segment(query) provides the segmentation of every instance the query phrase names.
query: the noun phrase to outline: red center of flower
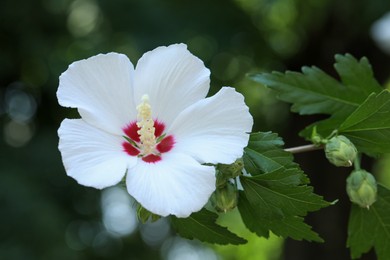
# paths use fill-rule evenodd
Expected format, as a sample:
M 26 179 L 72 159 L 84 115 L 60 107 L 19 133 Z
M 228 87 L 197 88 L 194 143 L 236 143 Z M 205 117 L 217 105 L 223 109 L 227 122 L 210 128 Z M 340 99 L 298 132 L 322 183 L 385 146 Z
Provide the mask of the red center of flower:
M 175 141 L 172 135 L 165 136 L 163 133 L 165 129 L 165 125 L 157 120 L 154 120 L 154 126 L 155 130 L 154 134 L 157 141 L 153 153 L 146 154 L 142 154 L 142 147 L 143 145 L 140 139 L 140 136 L 138 132 L 141 129 L 137 126 L 137 122 L 133 122 L 129 124 L 123 129 L 125 136 L 126 141 L 122 142 L 122 147 L 127 154 L 131 156 L 136 156 L 142 158 L 143 161 L 149 163 L 156 163 L 162 159 L 161 154 L 168 152 L 173 148 Z

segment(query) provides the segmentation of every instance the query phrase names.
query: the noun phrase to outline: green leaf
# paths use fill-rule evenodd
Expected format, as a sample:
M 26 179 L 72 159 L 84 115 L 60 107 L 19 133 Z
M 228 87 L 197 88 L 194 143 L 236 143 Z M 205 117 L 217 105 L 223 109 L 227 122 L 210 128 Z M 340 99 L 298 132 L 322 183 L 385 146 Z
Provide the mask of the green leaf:
M 339 54 L 335 56 L 336 62 L 334 66 L 340 77 L 343 84 L 351 89 L 355 88 L 359 90 L 361 96 L 365 97 L 369 96 L 372 92 L 378 92 L 383 89 L 374 77 L 373 73 L 372 68 L 367 58 L 363 57 L 359 61 L 350 54 L 342 55 Z
M 304 223 L 304 218 L 297 216 L 291 216 L 293 217 L 289 217 L 279 220 L 275 220 L 270 223 L 272 232 L 277 235 L 284 237 L 284 238 L 289 237 L 296 240 L 303 240 L 318 242 L 325 242 L 316 232 L 314 232 L 308 224 Z
M 228 244 L 232 244 L 236 245 L 241 244 L 245 244 L 247 241 L 244 239 L 231 232 L 226 228 L 219 225 L 215 223 L 217 219 L 218 215 L 203 208 L 201 211 L 193 213 L 187 218 L 177 218 L 173 216 L 171 218 L 171 222 L 173 227 L 179 235 L 185 238 L 190 239 L 197 239 L 203 242 L 205 242 L 224 245 Z
M 303 185 L 299 186 L 295 185 L 284 185 L 278 182 L 281 179 L 285 180 L 287 178 L 280 174 L 280 169 L 278 171 L 255 176 L 256 177 L 248 177 L 242 176 L 240 180 L 245 192 L 246 196 L 252 207 L 259 209 L 261 215 L 265 218 L 271 220 L 276 218 L 280 218 L 288 216 L 305 216 L 310 211 L 315 211 L 330 205 L 329 203 L 323 200 L 321 196 L 314 194 L 312 186 Z M 288 172 L 284 171 L 285 176 L 289 174 Z
M 282 100 L 293 104 L 291 110 L 300 114 L 333 114 L 339 111 L 352 111 L 360 104 L 358 98 L 351 94 L 349 89 L 328 75 L 318 68 L 314 67 L 302 67 L 302 73 L 288 71 L 284 74 L 279 72 L 265 73 L 252 76 L 254 80 L 265 85 L 270 88 L 278 92 L 278 98 Z
M 353 205 L 351 211 L 349 220 L 347 245 L 350 249 L 352 258 L 359 258 L 364 253 L 368 252 L 373 246 L 379 260 L 385 260 L 390 259 L 390 190 L 378 184 L 378 200 L 371 206 L 369 210 Z
M 341 79 L 341 83 L 315 67 L 302 67 L 302 73 L 294 72 L 278 73 L 280 72 L 266 73 L 251 76 L 252 79 L 269 87 L 277 91 L 279 99 L 293 104 L 291 108 L 293 112 L 297 112 L 301 114 L 326 114 L 332 117 L 315 123 L 305 128 L 300 134 L 308 140 L 310 140 L 312 129 L 316 125 L 318 133 L 324 136 L 328 136 L 333 130 L 338 128 L 349 115 L 364 102 L 369 95 L 374 92 L 379 94 L 383 89 L 375 79 L 373 73 L 371 66 L 365 57 L 359 60 L 349 54 L 335 56 L 336 62 L 334 66 Z M 370 136 L 361 136 L 366 139 L 370 140 Z
M 374 78 L 371 67 L 367 59 L 363 57 L 359 62 L 352 56 L 348 54 L 345 55 L 337 55 L 336 60 L 335 67 L 342 81 L 342 84 L 318 68 L 314 67 L 302 67 L 302 73 L 288 71 L 284 74 L 279 72 L 267 73 L 252 75 L 251 78 L 255 81 L 263 84 L 272 89 L 277 90 L 279 99 L 293 104 L 292 111 L 302 114 L 327 114 L 332 115 L 340 113 L 347 114 L 351 112 L 357 107 L 373 92 L 378 92 L 383 90 Z
M 256 176 L 252 179 L 256 180 L 259 179 L 265 182 L 266 182 L 272 186 L 296 186 L 301 184 L 301 180 L 302 172 L 295 168 L 286 169 L 282 167 L 279 168 L 266 174 L 262 174 L 261 176 Z
M 355 144 L 359 151 L 371 153 L 390 153 L 390 95 L 389 91 L 385 90 L 380 93 L 370 95 L 365 102 L 358 107 L 341 125 L 339 129 L 339 132 L 347 136 Z
M 239 197 L 238 206 L 237 206 L 244 224 L 250 231 L 255 233 L 259 236 L 268 238 L 269 236 L 269 232 L 270 228 L 269 224 L 265 223 L 268 221 L 263 218 L 262 214 L 258 215 L 255 210 L 249 202 L 246 197 L 245 193 L 242 191 L 239 192 Z
M 269 238 L 269 229 L 275 234 L 284 238 L 290 237 L 296 240 L 300 240 L 304 239 L 310 241 L 323 242 L 323 240 L 319 237 L 317 233 L 311 230 L 311 227 L 303 222 L 303 218 L 295 216 L 289 217 L 284 217 L 279 219 L 275 219 L 271 220 L 263 218 L 261 213 L 261 209 L 253 208 L 247 199 L 245 193 L 241 191 L 239 198 L 238 208 L 244 223 L 249 230 L 255 233 L 259 236 Z
M 275 170 L 281 168 L 289 169 L 290 168 L 300 168 L 297 164 L 293 162 L 293 157 L 291 153 L 286 152 L 281 148 L 284 144 L 283 140 L 275 133 L 267 132 L 259 132 L 257 133 L 252 133 L 250 137 L 248 145 L 245 149 L 243 158 L 244 160 L 245 169 L 252 175 L 256 175 Z
M 308 212 L 318 210 L 331 204 L 322 199 L 322 197 L 313 193 L 313 188 L 305 184 L 309 183 L 307 178 L 299 167 L 293 160 L 292 154 L 283 150 L 283 140 L 276 134 L 270 132 L 264 133 L 259 132 L 251 135 L 248 146 L 245 150 L 243 159 L 244 159 L 245 170 L 254 177 L 241 176 L 240 180 L 244 190 L 240 192 L 238 207 L 242 218 L 247 228 L 259 236 L 268 237 L 270 230 L 277 235 L 284 237 L 289 237 L 299 240 L 305 239 L 309 241 L 322 241 L 318 234 L 311 230 L 310 226 L 304 223 L 301 216 L 305 216 Z

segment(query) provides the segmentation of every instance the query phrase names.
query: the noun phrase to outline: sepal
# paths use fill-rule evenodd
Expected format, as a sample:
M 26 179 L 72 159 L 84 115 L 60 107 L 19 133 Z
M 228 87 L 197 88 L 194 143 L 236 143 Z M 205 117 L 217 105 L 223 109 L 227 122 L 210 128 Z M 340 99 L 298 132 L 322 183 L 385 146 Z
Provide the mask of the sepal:
M 342 135 L 337 136 L 333 137 L 326 143 L 325 148 L 325 153 L 326 157 L 330 162 L 336 166 L 351 167 L 357 155 L 357 150 L 355 146 L 349 139 Z
M 377 184 L 374 176 L 370 173 L 364 170 L 354 170 L 347 179 L 347 187 L 346 187 L 348 195 L 351 201 L 361 207 L 369 209 L 370 206 L 376 201 L 377 197 Z

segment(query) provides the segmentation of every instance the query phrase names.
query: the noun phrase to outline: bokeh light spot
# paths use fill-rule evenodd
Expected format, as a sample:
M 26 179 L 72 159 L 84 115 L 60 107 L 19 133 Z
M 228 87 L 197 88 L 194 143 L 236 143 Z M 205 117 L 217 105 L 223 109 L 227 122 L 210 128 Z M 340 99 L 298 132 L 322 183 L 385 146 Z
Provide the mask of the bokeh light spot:
M 167 240 L 163 247 L 162 253 L 166 255 L 165 259 L 170 260 L 183 260 L 181 259 L 190 260 L 218 260 L 217 254 L 210 248 L 206 247 L 202 244 L 177 237 L 169 240 Z
M 7 90 L 5 94 L 5 103 L 6 111 L 11 119 L 18 122 L 26 122 L 30 121 L 35 114 L 37 106 L 35 99 L 29 94 L 21 89 L 17 87 L 13 87 L 12 84 Z
M 32 137 L 34 132 L 33 127 L 26 123 L 14 121 L 15 120 L 11 120 L 11 121 L 5 124 L 4 127 L 3 131 L 4 139 L 8 145 L 15 147 L 21 147 L 28 143 Z
M 100 10 L 98 6 L 94 1 L 90 0 L 77 0 L 70 6 L 70 11 L 67 22 L 69 31 L 76 37 L 80 37 L 88 35 L 96 29 L 98 24 L 100 14 Z
M 156 248 L 160 246 L 166 240 L 169 235 L 170 231 L 170 227 L 168 221 L 164 218 L 162 218 L 153 223 L 149 222 L 148 222 L 141 226 L 140 229 L 141 236 L 144 242 L 148 245 L 153 248 Z
M 131 234 L 136 230 L 138 223 L 136 214 L 135 209 L 131 206 L 134 202 L 130 197 L 127 192 L 123 189 L 118 187 L 112 187 L 104 190 L 102 194 L 101 203 L 103 218 L 103 223 L 107 231 L 118 237 L 125 236 Z
M 379 47 L 385 52 L 390 55 L 390 12 L 388 12 L 374 23 L 371 28 L 371 35 L 374 40 Z

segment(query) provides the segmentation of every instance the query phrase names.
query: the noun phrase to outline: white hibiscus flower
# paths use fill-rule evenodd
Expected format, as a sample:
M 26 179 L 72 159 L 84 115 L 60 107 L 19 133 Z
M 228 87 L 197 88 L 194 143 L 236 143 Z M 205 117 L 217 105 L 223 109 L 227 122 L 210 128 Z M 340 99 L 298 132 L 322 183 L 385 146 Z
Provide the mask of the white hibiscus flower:
M 126 173 L 126 184 L 128 192 L 145 208 L 151 212 L 163 216 L 171 214 L 180 217 L 187 217 L 193 212 L 199 211 L 207 202 L 215 187 L 215 168 L 203 164 L 232 163 L 243 154 L 243 148 L 247 145 L 253 121 L 244 102 L 243 96 L 230 87 L 224 87 L 212 97 L 205 98 L 209 89 L 210 73 L 201 60 L 190 53 L 185 44 L 177 44 L 166 47 L 160 47 L 144 54 L 135 68 L 126 56 L 118 53 L 100 54 L 85 60 L 75 62 L 61 75 L 57 96 L 60 104 L 65 107 L 77 108 L 82 119 L 65 119 L 58 130 L 59 138 L 59 147 L 67 174 L 83 185 L 100 189 L 120 183 Z

